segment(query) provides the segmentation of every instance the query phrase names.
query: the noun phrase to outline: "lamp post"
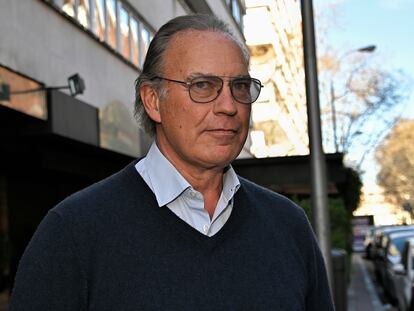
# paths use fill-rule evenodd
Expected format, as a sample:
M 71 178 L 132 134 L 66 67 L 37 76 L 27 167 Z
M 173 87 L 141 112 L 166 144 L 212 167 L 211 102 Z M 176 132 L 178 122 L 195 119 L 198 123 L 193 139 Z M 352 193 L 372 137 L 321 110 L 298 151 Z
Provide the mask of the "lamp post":
M 337 135 L 336 111 L 335 102 L 336 100 L 334 86 L 334 80 L 332 76 L 330 83 L 330 102 L 332 118 L 333 138 L 335 150 L 336 154 L 339 150 Z M 356 53 L 371 53 L 375 51 L 376 47 L 375 45 L 367 45 L 369 46 L 361 47 L 361 48 L 349 51 L 346 53 L 341 57 L 340 58 L 338 62 L 341 62 L 343 59 L 351 54 Z
M 313 222 L 316 234 L 325 263 L 329 281 L 332 289 L 333 285 L 333 274 L 331 258 L 330 227 L 327 199 L 327 182 L 325 157 L 322 146 L 321 122 L 320 117 L 319 95 L 316 54 L 315 34 L 314 29 L 313 9 L 312 0 L 301 0 L 301 7 L 304 57 L 304 62 L 307 104 L 308 124 L 311 176 L 311 193 Z

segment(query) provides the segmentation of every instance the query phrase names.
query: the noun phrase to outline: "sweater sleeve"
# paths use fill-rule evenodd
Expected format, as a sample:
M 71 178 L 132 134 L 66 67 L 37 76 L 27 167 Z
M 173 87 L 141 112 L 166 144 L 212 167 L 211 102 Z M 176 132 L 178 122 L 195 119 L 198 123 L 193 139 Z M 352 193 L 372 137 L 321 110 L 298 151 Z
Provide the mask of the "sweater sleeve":
M 86 310 L 86 303 L 87 299 L 86 290 L 86 280 L 81 270 L 81 267 L 68 226 L 56 212 L 50 211 L 42 221 L 25 251 L 20 262 L 16 276 L 15 283 L 10 302 L 9 311 L 42 310 Z

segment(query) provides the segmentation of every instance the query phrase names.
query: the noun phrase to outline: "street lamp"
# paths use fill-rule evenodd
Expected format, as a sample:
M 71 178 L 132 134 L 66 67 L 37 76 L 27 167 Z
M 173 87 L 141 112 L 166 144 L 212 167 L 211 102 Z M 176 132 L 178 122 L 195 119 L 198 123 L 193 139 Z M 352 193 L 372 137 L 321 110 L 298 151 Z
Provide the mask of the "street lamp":
M 332 118 L 333 138 L 336 154 L 339 150 L 337 136 L 336 112 L 335 101 L 336 101 L 334 87 L 334 80 L 335 79 L 331 78 L 330 85 L 330 102 Z M 375 51 L 377 46 L 373 45 L 369 45 L 364 47 L 363 47 L 349 51 L 342 56 L 339 60 L 340 63 L 345 57 L 346 57 L 354 53 L 371 53 Z
M 363 47 L 356 50 L 358 52 L 366 52 L 370 53 L 375 51 L 376 47 L 375 45 L 368 45 L 370 46 Z
M 42 91 L 47 90 L 52 90 L 69 89 L 70 94 L 74 97 L 79 94 L 83 94 L 85 89 L 85 85 L 84 81 L 78 73 L 76 73 L 69 77 L 68 78 L 68 85 L 49 87 L 43 86 L 38 88 L 25 90 L 10 91 L 10 85 L 3 83 L 0 84 L 0 100 L 10 100 L 10 95 L 15 95 L 24 94 Z

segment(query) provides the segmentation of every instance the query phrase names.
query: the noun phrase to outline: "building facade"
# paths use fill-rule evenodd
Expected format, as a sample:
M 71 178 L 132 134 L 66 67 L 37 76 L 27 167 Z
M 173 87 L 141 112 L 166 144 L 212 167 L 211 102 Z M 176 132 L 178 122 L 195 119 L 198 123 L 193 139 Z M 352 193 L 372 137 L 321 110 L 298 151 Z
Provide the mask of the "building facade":
M 253 104 L 252 119 L 252 125 L 253 129 L 251 133 L 252 142 L 251 151 L 257 157 L 268 157 L 298 155 L 308 154 L 308 145 L 305 80 L 304 72 L 300 1 L 284 0 L 277 1 L 267 0 L 246 0 L 246 13 L 244 20 L 246 42 L 251 52 L 251 74 L 258 77 L 263 83 L 264 87 L 258 101 Z
M 2 67 L 1 76 L 11 75 L 7 69 L 23 75 L 47 87 L 51 87 L 64 84 L 70 75 L 77 73 L 84 79 L 86 86 L 85 92 L 77 98 L 99 109 L 100 125 L 100 138 L 99 143 L 101 147 L 134 156 L 142 155 L 148 143 L 145 136 L 138 132 L 136 124 L 133 118 L 134 82 L 142 65 L 149 43 L 156 30 L 169 19 L 179 15 L 194 13 L 202 13 L 215 14 L 230 24 L 235 34 L 243 41 L 242 28 L 242 17 L 244 9 L 240 1 L 209 1 L 159 0 L 151 1 L 133 0 L 129 1 L 117 0 L 49 0 L 47 1 L 2 1 L 0 5 L 1 28 L 0 33 L 1 44 L 0 63 Z M 19 90 L 18 85 L 11 85 L 11 91 Z M 7 76 L 3 78 L 7 83 Z
M 12 284 L 18 261 L 28 241 L 47 210 L 71 193 L 92 183 L 114 172 L 133 159 L 144 155 L 152 140 L 139 129 L 133 116 L 134 82 L 139 73 L 150 41 L 159 27 L 174 16 L 195 13 L 214 14 L 229 24 L 235 34 L 244 43 L 243 28 L 244 2 L 239 0 L 7 0 L 0 2 L 0 127 L 1 136 L 0 153 L 0 304 L 0 311 L 7 303 L 7 294 Z M 81 77 L 85 85 L 85 91 L 75 97 L 69 94 L 68 78 L 76 74 Z

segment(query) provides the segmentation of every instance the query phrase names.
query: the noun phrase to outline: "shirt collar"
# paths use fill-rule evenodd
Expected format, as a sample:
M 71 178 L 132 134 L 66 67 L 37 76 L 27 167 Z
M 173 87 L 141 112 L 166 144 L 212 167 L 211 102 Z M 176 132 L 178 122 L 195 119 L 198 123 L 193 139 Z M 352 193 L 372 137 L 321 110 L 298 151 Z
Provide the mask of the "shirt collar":
M 240 187 L 240 182 L 237 176 L 237 175 L 231 165 L 230 164 L 228 168 L 225 172 L 223 176 L 223 186 L 222 195 L 226 202 L 229 202 L 233 197 L 237 191 Z
M 149 151 L 145 158 L 145 168 L 150 181 L 159 206 L 163 206 L 174 200 L 177 197 L 184 191 L 191 186 L 182 176 L 160 151 L 155 142 L 153 142 Z
M 187 189 L 192 187 L 161 152 L 154 141 L 144 160 L 144 169 L 145 169 L 150 182 L 158 204 L 159 206 L 163 206 L 173 201 L 183 193 Z M 234 170 L 230 164 L 223 175 L 223 187 L 222 194 L 225 200 L 229 202 L 240 187 L 240 182 Z

